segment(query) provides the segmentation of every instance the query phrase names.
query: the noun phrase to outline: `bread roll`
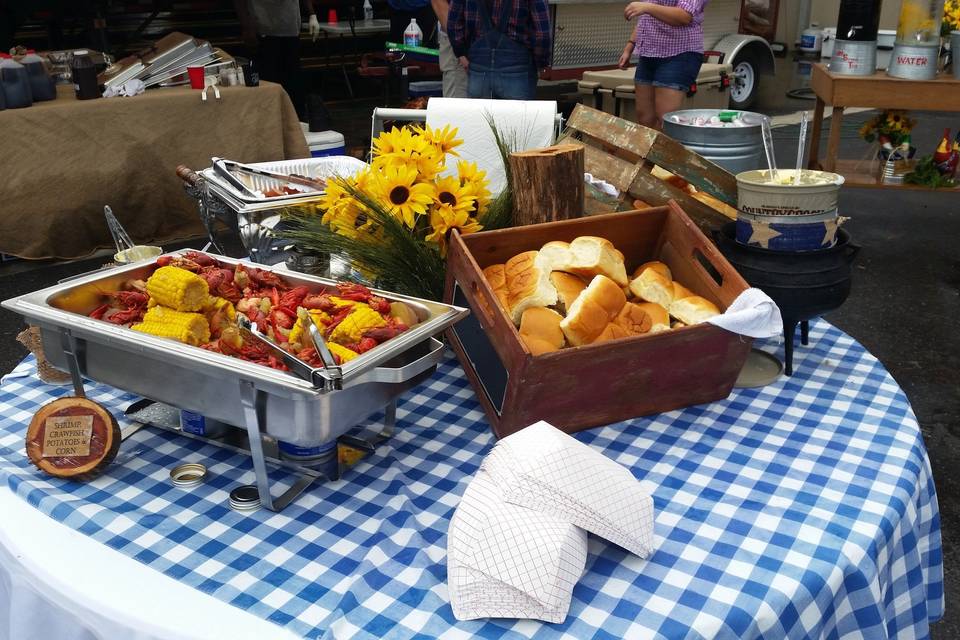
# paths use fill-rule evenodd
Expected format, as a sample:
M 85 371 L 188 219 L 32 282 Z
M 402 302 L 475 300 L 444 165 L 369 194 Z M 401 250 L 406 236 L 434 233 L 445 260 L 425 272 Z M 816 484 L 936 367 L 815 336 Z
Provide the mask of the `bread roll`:
M 700 323 L 711 317 L 719 314 L 720 310 L 711 302 L 699 296 L 690 296 L 672 302 L 669 308 L 670 315 L 686 325 L 692 325 Z
M 560 327 L 562 316 L 551 309 L 539 307 L 532 307 L 523 312 L 519 330 L 520 336 L 530 353 L 535 356 L 544 353 L 558 350 L 563 347 L 565 340 L 564 335 Z
M 634 270 L 631 279 L 636 279 L 648 268 L 652 268 L 668 279 L 672 280 L 672 274 L 669 266 L 662 262 L 658 261 L 650 261 L 642 264 Z
M 662 306 L 658 304 L 650 302 L 644 302 L 633 305 L 639 308 L 647 314 L 651 321 L 650 333 L 655 333 L 669 330 L 671 327 L 668 311 Z
M 590 344 L 596 344 L 611 340 L 629 337 L 634 335 L 620 325 L 613 323 L 609 323 L 604 329 Z
M 513 257 L 505 263 L 505 276 L 508 294 L 508 306 L 511 318 L 515 325 L 519 325 L 523 312 L 530 307 L 548 307 L 557 303 L 557 291 L 550 282 L 549 272 L 539 268 L 536 264 L 537 251 L 528 251 Z
M 649 332 L 652 326 L 652 317 L 639 305 L 631 302 L 627 302 L 613 321 L 614 324 L 624 329 L 631 335 L 640 335 Z
M 563 271 L 587 278 L 591 278 L 597 275 L 604 275 L 611 279 L 620 286 L 626 286 L 629 281 L 625 271 L 623 254 L 617 250 L 609 240 L 592 236 L 580 236 L 569 244 L 569 257 L 567 261 L 563 262 L 559 251 L 556 251 L 557 260 L 552 263 L 553 270 Z
M 550 275 L 550 280 L 557 291 L 558 295 L 558 299 L 557 306 L 560 313 L 565 314 L 582 291 L 586 288 L 587 284 L 578 276 L 560 271 L 553 271 Z
M 677 281 L 673 281 L 673 299 L 677 300 L 689 297 L 696 295 Z
M 650 207 L 654 206 L 640 199 L 633 199 L 632 205 L 635 210 L 639 210 L 647 208 L 652 208 Z
M 598 274 L 568 309 L 567 315 L 560 324 L 568 343 L 574 346 L 588 344 L 596 339 L 618 314 L 626 302 L 622 289 L 612 279 Z
M 560 265 L 567 265 L 572 261 L 572 256 L 569 243 L 560 241 L 552 241 L 545 244 L 541 248 L 537 257 L 537 266 L 549 272 L 556 271 L 563 271 Z
M 630 283 L 630 289 L 637 297 L 649 302 L 654 302 L 668 309 L 670 304 L 673 300 L 673 282 L 664 276 L 655 269 L 648 268 Z
M 501 264 L 496 264 L 483 269 L 483 273 L 488 283 L 493 290 L 500 304 L 505 310 L 509 310 L 508 301 L 508 293 L 505 272 L 505 265 Z

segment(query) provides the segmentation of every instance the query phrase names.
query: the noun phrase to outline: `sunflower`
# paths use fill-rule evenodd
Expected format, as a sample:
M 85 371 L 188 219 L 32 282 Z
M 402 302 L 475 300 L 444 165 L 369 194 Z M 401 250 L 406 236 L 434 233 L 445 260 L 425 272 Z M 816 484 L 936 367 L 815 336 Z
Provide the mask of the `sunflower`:
M 417 183 L 418 174 L 416 170 L 410 167 L 395 165 L 389 165 L 382 170 L 377 190 L 385 208 L 401 219 L 410 229 L 414 227 L 417 216 L 425 213 L 427 208 L 434 200 L 436 188 L 432 183 Z
M 459 155 L 454 149 L 462 144 L 462 140 L 457 138 L 458 129 L 454 127 L 451 129 L 450 125 L 446 125 L 441 129 L 425 127 L 418 129 L 420 136 L 429 144 L 435 147 L 442 157 L 448 154 L 455 156 Z
M 322 224 L 330 224 L 330 219 L 335 215 L 337 210 L 348 200 L 352 199 L 346 187 L 350 184 L 350 180 L 345 178 L 328 181 L 325 190 L 325 194 L 320 200 L 320 208 L 325 212 L 322 218 Z
M 332 230 L 340 235 L 351 238 L 356 238 L 359 230 L 365 226 L 366 220 L 361 214 L 363 210 L 357 201 L 352 198 L 340 200 L 336 208 L 328 210 L 324 217 L 324 223 L 328 224 Z
M 483 227 L 465 211 L 457 211 L 447 205 L 442 204 L 433 208 L 430 213 L 430 223 L 433 230 L 424 240 L 435 243 L 440 247 L 441 255 L 445 255 L 446 251 L 447 236 L 452 229 L 457 229 L 464 234 L 480 231 Z
M 402 128 L 393 127 L 388 131 L 381 132 L 377 138 L 372 143 L 374 157 L 376 157 L 393 154 L 401 151 L 404 141 L 406 129 Z
M 440 206 L 445 206 L 458 213 L 463 211 L 469 215 L 473 213 L 477 197 L 472 191 L 471 187 L 461 185 L 459 179 L 455 176 L 447 176 L 437 180 L 436 185 L 437 189 L 436 198 L 436 203 Z

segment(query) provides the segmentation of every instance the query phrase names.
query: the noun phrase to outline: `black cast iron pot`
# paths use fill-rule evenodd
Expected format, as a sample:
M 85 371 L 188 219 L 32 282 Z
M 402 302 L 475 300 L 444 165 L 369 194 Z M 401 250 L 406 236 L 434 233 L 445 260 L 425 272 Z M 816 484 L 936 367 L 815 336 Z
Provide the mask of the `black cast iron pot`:
M 801 324 L 801 344 L 808 345 L 808 320 L 840 307 L 849 295 L 851 287 L 851 266 L 861 247 L 851 242 L 848 233 L 842 229 L 837 230 L 837 240 L 833 247 L 821 250 L 797 252 L 770 250 L 738 243 L 735 238 L 735 223 L 727 223 L 714 237 L 720 251 L 750 285 L 764 291 L 779 306 L 784 322 L 785 352 L 785 373 L 792 375 L 793 340 L 797 324 Z

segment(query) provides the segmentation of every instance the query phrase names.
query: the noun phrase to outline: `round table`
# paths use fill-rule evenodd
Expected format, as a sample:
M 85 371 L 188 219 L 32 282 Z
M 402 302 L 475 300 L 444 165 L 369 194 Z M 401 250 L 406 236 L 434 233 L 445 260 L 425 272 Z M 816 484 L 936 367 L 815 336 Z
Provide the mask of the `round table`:
M 904 394 L 876 360 L 848 336 L 821 320 L 811 326 L 811 344 L 796 353 L 795 374 L 760 389 L 737 390 L 725 400 L 581 432 L 575 436 L 631 470 L 655 499 L 655 551 L 646 561 L 591 536 L 586 571 L 574 590 L 570 613 L 562 625 L 508 619 L 459 622 L 452 617 L 446 586 L 446 530 L 460 497 L 494 439 L 459 365 L 451 357 L 432 378 L 400 399 L 396 435 L 337 482 L 313 486 L 282 512 L 236 513 L 226 505 L 229 490 L 254 479 L 249 457 L 154 429 L 141 429 L 124 442 L 119 456 L 104 476 L 86 485 L 41 477 L 26 460 L 21 447 L 27 422 L 37 407 L 71 389 L 41 384 L 32 374 L 32 361 L 24 361 L 0 386 L 0 480 L 32 513 L 37 531 L 50 529 L 49 546 L 62 537 L 79 549 L 103 545 L 121 568 L 117 553 L 142 564 L 138 571 L 100 582 L 95 588 L 106 601 L 155 600 L 144 608 L 121 604 L 103 614 L 111 623 L 149 635 L 223 636 L 232 617 L 237 635 L 339 637 L 601 637 L 924 637 L 943 611 L 941 542 L 936 494 L 921 434 Z M 72 577 L 85 574 L 38 555 L 22 565 L 33 578 L 61 578 L 70 588 L 59 589 L 72 606 L 91 602 L 89 585 Z M 172 487 L 167 476 L 172 465 L 202 460 L 210 471 L 206 484 L 189 490 Z M 135 398 L 108 387 L 89 385 L 88 395 L 119 414 Z M 0 541 L 8 553 L 23 531 L 0 520 Z M 170 618 L 195 607 L 197 617 L 217 621 L 212 627 Z M 761 346 L 773 352 L 782 347 L 770 340 Z M 255 628 L 252 618 L 278 625 Z M 11 503 L 0 493 L 0 508 Z

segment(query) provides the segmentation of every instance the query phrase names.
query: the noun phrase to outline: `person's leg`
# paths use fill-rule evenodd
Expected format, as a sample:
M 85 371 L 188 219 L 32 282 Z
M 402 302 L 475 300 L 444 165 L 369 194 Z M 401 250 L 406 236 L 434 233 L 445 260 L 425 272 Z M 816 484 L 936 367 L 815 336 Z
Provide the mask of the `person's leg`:
M 255 64 L 258 69 L 260 78 L 267 81 L 277 83 L 282 83 L 283 77 L 282 70 L 282 51 L 281 38 L 266 36 L 261 36 L 258 41 L 258 46 L 255 58 Z
M 281 82 L 291 99 L 301 121 L 306 120 L 306 101 L 303 76 L 300 63 L 300 37 L 283 38 L 281 54 Z
M 654 100 L 655 104 L 655 114 L 656 124 L 652 126 L 658 130 L 662 128 L 664 114 L 681 109 L 687 92 L 663 87 L 656 87 Z
M 467 73 L 454 53 L 447 34 L 441 31 L 438 36 L 439 54 L 439 62 L 442 74 L 443 88 L 443 96 L 450 98 L 467 98 Z
M 652 84 L 656 69 L 657 59 L 646 57 L 639 57 L 637 64 L 634 80 L 635 84 L 635 107 L 637 123 L 644 126 L 656 126 L 656 113 L 653 88 Z
M 656 112 L 654 86 L 647 84 L 635 84 L 635 106 L 637 123 L 644 126 L 656 128 L 657 121 Z

